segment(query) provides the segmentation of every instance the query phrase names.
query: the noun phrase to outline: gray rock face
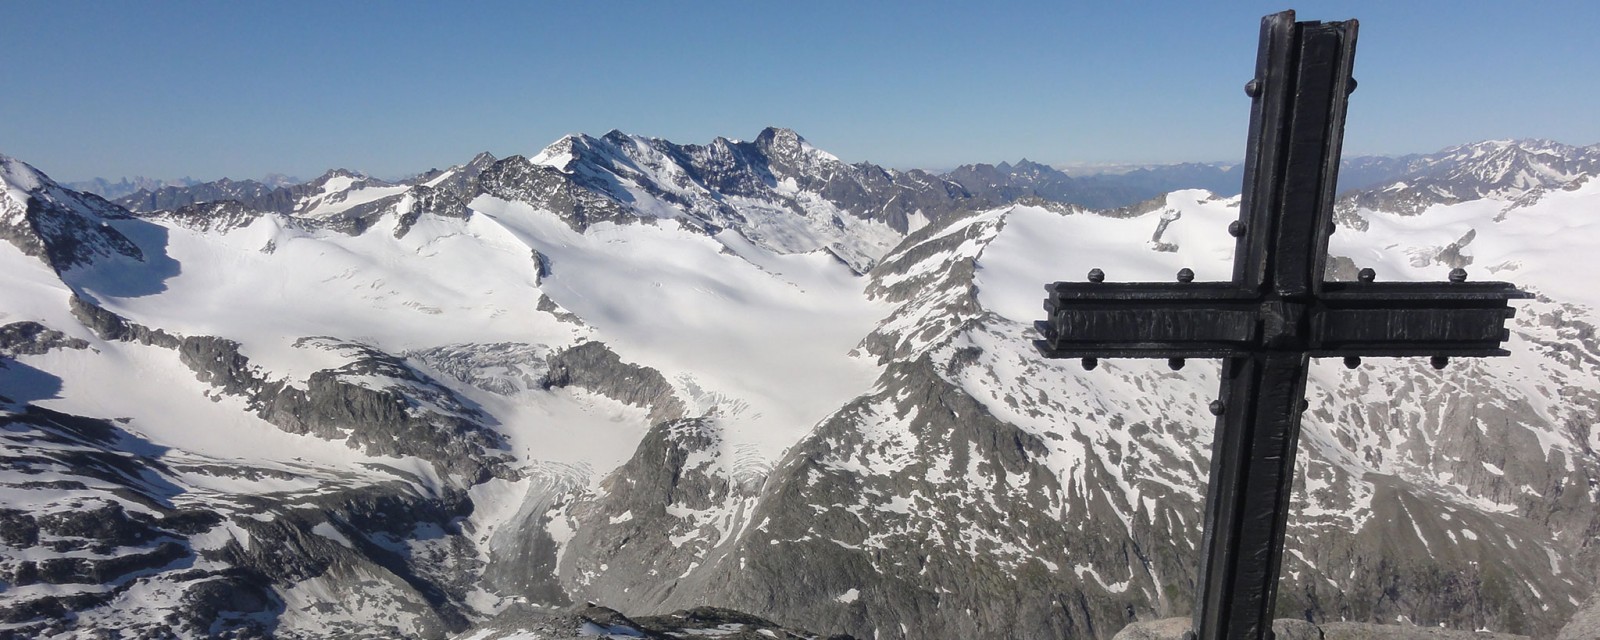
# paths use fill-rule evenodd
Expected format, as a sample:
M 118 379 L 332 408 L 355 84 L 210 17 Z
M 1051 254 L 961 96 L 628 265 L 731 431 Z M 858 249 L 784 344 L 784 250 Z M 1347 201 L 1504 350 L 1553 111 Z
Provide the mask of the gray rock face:
M 154 329 L 132 322 L 75 293 L 69 300 L 70 309 L 74 317 L 102 339 L 108 340 L 134 342 L 176 350 L 180 343 L 180 339 L 158 328 Z
M 79 350 L 88 348 L 88 343 L 82 339 L 71 338 L 60 332 L 49 328 L 37 322 L 23 321 L 0 326 L 0 356 L 14 358 L 20 355 L 40 355 L 56 349 L 75 349 Z
M 1592 640 L 1600 637 L 1600 591 L 1588 599 L 1578 611 L 1556 636 L 1556 640 Z
M 188 457 L 179 463 L 162 460 L 163 450 L 113 423 L 29 407 L 21 413 L 0 413 L 0 467 L 17 472 L 0 478 L 0 489 L 27 508 L 0 507 L 0 579 L 7 588 L 0 602 L 0 621 L 14 637 L 82 636 L 112 629 L 132 637 L 254 637 L 440 638 L 466 627 L 461 602 L 471 590 L 479 559 L 460 533 L 458 521 L 472 509 L 462 493 L 422 496 L 405 483 L 374 484 L 310 469 L 261 468 Z M 286 599 L 305 589 L 339 591 L 347 612 L 367 616 L 317 629 L 298 628 L 286 611 Z M 311 483 L 312 491 L 201 497 L 192 481 L 252 482 L 262 478 Z M 153 614 L 106 605 L 141 593 L 173 599 L 172 608 Z
M 1068 531 L 1057 521 L 1068 492 L 1038 463 L 1048 446 L 1037 437 L 993 417 L 972 398 L 940 378 L 931 359 L 895 365 L 885 374 L 886 388 L 843 409 L 791 453 L 767 483 L 743 541 L 716 563 L 706 587 L 716 602 L 773 612 L 777 618 L 816 620 L 823 629 L 867 637 L 1095 637 L 1106 634 L 1147 605 L 1139 594 L 1100 585 L 1128 582 L 1129 574 L 1093 576 L 1070 568 L 1099 561 L 1118 566 L 1135 576 L 1180 575 L 1189 561 L 1177 553 L 1125 536 L 1117 519 L 1084 518 Z M 1152 522 L 1149 537 L 1184 536 L 1157 523 Z M 791 579 L 778 581 L 760 577 L 783 570 Z
M 620 401 L 649 409 L 651 423 L 678 419 L 684 416 L 684 405 L 670 384 L 656 370 L 622 362 L 619 356 L 602 343 L 592 341 L 583 343 L 554 354 L 548 362 L 548 369 L 540 386 L 547 388 L 572 386 L 585 389 Z
M 272 214 L 273 208 L 260 208 L 234 200 L 223 200 L 196 203 L 157 212 L 154 216 L 184 227 L 201 231 L 223 232 L 246 226 L 263 216 Z
M 1527 636 L 1482 632 L 1459 631 L 1427 627 L 1341 622 L 1330 622 L 1317 625 L 1303 620 L 1279 619 L 1273 622 L 1273 631 L 1277 640 L 1525 640 Z M 1191 620 L 1187 618 L 1171 618 L 1130 624 L 1114 636 L 1114 640 L 1181 640 L 1184 633 L 1191 628 Z
M 97 196 L 64 189 L 36 170 L 18 160 L 0 155 L 0 177 L 13 184 L 29 186 L 25 199 L 19 200 L 8 189 L 0 190 L 0 237 L 20 249 L 24 254 L 38 258 L 59 273 L 91 264 L 96 260 L 117 256 L 142 261 L 144 256 L 138 245 L 107 222 L 115 220 L 127 220 L 130 216 L 125 211 Z
M 395 238 L 404 237 L 419 218 L 425 214 L 446 218 L 466 219 L 471 214 L 467 204 L 478 192 L 477 175 L 473 174 L 469 177 L 445 182 L 437 186 L 418 185 L 412 188 L 410 194 L 415 200 L 408 211 L 400 214 L 398 223 L 394 232 Z
M 1328 622 L 1320 625 L 1324 640 L 1520 640 L 1524 640 L 1527 636 L 1500 633 L 1465 631 L 1437 628 L 1413 626 L 1383 625 L 1364 623 L 1342 622 Z
M 919 345 L 936 341 L 954 334 L 968 320 L 981 312 L 973 282 L 977 260 L 987 242 L 998 234 L 1004 223 L 1000 216 L 961 219 L 947 226 L 933 226 L 914 234 L 870 272 L 865 292 L 871 298 L 897 304 L 896 308 L 880 327 L 912 327 L 910 331 L 880 328 L 865 338 L 857 348 L 884 363 L 911 358 Z
M 180 359 L 196 373 L 197 377 L 227 393 L 244 396 L 260 417 L 292 433 L 307 433 L 328 439 L 345 440 L 351 445 L 379 455 L 416 456 L 436 463 L 441 469 L 477 481 L 505 473 L 498 450 L 504 447 L 502 435 L 484 425 L 490 418 L 452 390 L 396 357 L 364 345 L 328 339 L 302 339 L 296 346 L 309 345 L 345 351 L 356 355 L 347 366 L 312 373 L 303 389 L 281 380 L 265 380 L 238 351 L 239 345 L 231 340 L 203 336 L 184 338 L 179 348 Z
M 690 419 L 659 422 L 647 433 L 631 459 L 609 477 L 592 493 L 578 495 L 563 512 L 576 534 L 567 546 L 557 570 L 566 589 L 577 598 L 634 603 L 650 611 L 675 602 L 673 595 L 682 579 L 689 576 L 749 517 L 748 510 L 759 486 L 760 476 L 732 474 L 734 463 L 721 452 L 719 432 L 713 420 Z
M 76 493 L 79 499 L 70 510 L 54 510 L 52 503 L 24 511 L 9 508 L 0 513 L 0 541 L 10 548 L 34 550 L 33 559 L 19 560 L 10 555 L 0 562 L 0 576 L 12 588 L 34 585 L 61 585 L 55 591 L 34 589 L 35 597 L 9 598 L 0 609 L 0 619 L 22 633 L 60 631 L 69 624 L 70 613 L 106 603 L 141 574 L 168 568 L 192 554 L 186 543 L 187 535 L 210 527 L 218 518 L 206 512 L 182 512 L 172 509 L 155 485 L 129 481 L 125 471 L 166 471 L 166 466 L 154 460 L 132 456 L 120 451 L 124 435 L 110 423 L 30 408 L 26 413 L 0 416 L 6 445 L 3 450 L 7 468 L 30 468 L 42 473 L 53 470 L 73 478 L 32 485 L 7 486 L 12 490 Z M 117 496 L 89 491 L 89 485 L 111 482 L 139 507 L 131 511 Z M 72 585 L 113 585 L 111 592 L 83 592 Z
M 407 636 L 436 638 L 468 626 L 460 600 L 475 587 L 469 576 L 476 572 L 479 560 L 454 523 L 472 508 L 460 493 L 431 499 L 413 495 L 399 486 L 378 485 L 313 497 L 308 503 L 267 507 L 274 517 L 264 521 L 256 518 L 236 520 L 235 524 L 247 533 L 248 545 L 236 537 L 205 557 L 255 575 L 264 585 L 285 586 L 313 581 L 346 591 L 342 604 L 352 611 L 394 609 L 391 618 L 355 619 L 333 628 L 317 630 L 317 635 L 372 638 Z M 429 541 L 429 533 L 443 534 Z
M 589 603 L 564 610 L 543 610 L 515 604 L 472 633 L 472 637 L 481 640 L 531 636 L 542 639 L 591 638 L 595 637 L 669 639 L 713 638 L 739 640 L 824 640 L 821 636 L 781 626 L 759 617 L 728 609 L 703 607 L 677 611 L 669 614 L 631 618 L 613 609 Z M 855 640 L 848 636 L 830 636 L 826 640 Z
M 550 534 L 548 525 L 552 518 L 570 496 L 581 491 L 581 486 L 568 475 L 556 473 L 539 473 L 529 472 L 530 487 L 517 512 L 488 541 L 490 560 L 482 575 L 482 582 L 496 592 L 513 595 L 539 605 L 564 606 L 572 604 L 572 600 L 560 579 L 557 565 L 562 547 Z
M 1159 620 L 1132 622 L 1114 635 L 1112 640 L 1184 640 L 1184 634 L 1193 629 L 1192 619 L 1188 618 L 1168 618 Z
M 287 431 L 343 441 L 378 455 L 416 456 L 433 462 L 444 470 L 477 480 L 508 473 L 503 467 L 503 438 L 488 425 L 491 419 L 455 392 L 399 358 L 364 345 L 330 339 L 304 338 L 296 346 L 343 350 L 356 355 L 350 363 L 338 368 L 314 372 L 300 388 L 285 380 L 269 380 L 240 353 L 237 341 L 209 336 L 179 337 L 134 323 L 77 296 L 71 299 L 73 313 L 102 339 L 135 342 L 176 350 L 179 360 L 205 382 L 224 393 L 244 397 L 253 413 Z M 369 386 L 372 380 L 382 380 L 382 386 Z
M 484 193 L 509 201 L 526 203 L 557 214 L 575 229 L 582 230 L 601 221 L 622 222 L 632 221 L 634 217 L 622 203 L 602 192 L 598 193 L 553 167 L 532 164 L 524 156 L 511 156 L 484 170 L 479 179 Z M 597 179 L 590 178 L 584 182 L 595 185 Z

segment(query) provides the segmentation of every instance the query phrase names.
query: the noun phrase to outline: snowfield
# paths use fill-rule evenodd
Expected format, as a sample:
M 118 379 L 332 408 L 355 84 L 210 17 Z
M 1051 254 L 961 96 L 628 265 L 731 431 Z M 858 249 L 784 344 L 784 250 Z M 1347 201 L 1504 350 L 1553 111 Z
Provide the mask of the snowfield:
M 684 145 L 623 134 L 567 137 L 531 158 L 487 158 L 398 185 L 330 171 L 287 213 L 223 207 L 137 214 L 63 189 L 19 160 L 0 159 L 0 636 L 69 637 L 101 628 L 198 638 L 236 632 L 285 637 L 537 637 L 531 629 L 624 638 L 644 627 L 567 606 L 591 600 L 644 615 L 708 604 L 741 608 L 799 628 L 882 637 L 1104 636 L 1129 620 L 1186 613 L 1208 463 L 1218 365 L 1107 360 L 1096 370 L 1041 358 L 1031 344 L 1047 284 L 1102 269 L 1110 281 L 1172 281 L 1186 267 L 1201 281 L 1230 280 L 1239 199 L 1186 189 L 1113 215 L 1060 204 L 971 202 L 935 175 L 845 164 L 786 130 L 767 130 L 755 141 Z M 1510 141 L 1462 147 L 1416 162 L 1426 170 L 1347 197 L 1329 251 L 1388 280 L 1442 280 L 1458 265 L 1474 280 L 1509 280 L 1539 296 L 1518 306 L 1506 358 L 1455 363 L 1443 373 L 1401 358 L 1312 367 L 1283 597 L 1318 618 L 1391 619 L 1549 635 L 1594 588 L 1588 533 L 1600 519 L 1600 349 L 1594 331 L 1600 288 L 1583 275 L 1600 240 L 1600 185 L 1588 178 L 1584 149 Z M 692 637 L 747 632 L 782 638 L 778 626 L 710 617 Z

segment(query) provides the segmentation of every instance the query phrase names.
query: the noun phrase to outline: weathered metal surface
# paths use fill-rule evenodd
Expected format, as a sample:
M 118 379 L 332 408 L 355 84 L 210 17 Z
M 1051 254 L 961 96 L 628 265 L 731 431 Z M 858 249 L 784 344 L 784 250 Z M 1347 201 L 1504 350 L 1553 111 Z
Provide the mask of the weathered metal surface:
M 1515 314 L 1508 300 L 1529 297 L 1507 283 L 1323 283 L 1321 294 L 1304 302 L 1246 289 L 1232 283 L 1055 283 L 1045 304 L 1049 320 L 1038 322 L 1040 352 L 1051 357 L 1229 357 L 1264 350 L 1303 350 L 1315 357 L 1405 356 L 1504 356 L 1500 343 L 1506 339 L 1505 321 Z
M 1467 283 L 1465 271 L 1453 270 L 1448 283 L 1376 283 L 1373 271 L 1363 268 L 1358 283 L 1326 283 L 1323 278 L 1348 93 L 1356 86 L 1351 77 L 1357 22 L 1295 22 L 1293 11 L 1263 18 L 1256 73 L 1245 89 L 1253 100 L 1240 219 L 1228 227 L 1237 240 L 1233 280 L 1225 283 L 1194 283 L 1192 272 L 1180 272 L 1177 283 L 1112 283 L 1100 269 L 1091 270 L 1088 282 L 1050 284 L 1037 347 L 1048 358 L 1081 358 L 1085 368 L 1094 368 L 1102 357 L 1168 358 L 1174 370 L 1190 357 L 1223 357 L 1221 395 L 1209 408 L 1218 416 L 1207 497 L 1194 634 L 1201 639 L 1261 640 L 1270 634 L 1309 358 L 1342 356 L 1347 366 L 1358 366 L 1362 356 L 1430 356 L 1435 367 L 1444 367 L 1450 357 L 1504 355 L 1505 321 L 1513 315 L 1508 300 L 1529 296 L 1506 283 Z

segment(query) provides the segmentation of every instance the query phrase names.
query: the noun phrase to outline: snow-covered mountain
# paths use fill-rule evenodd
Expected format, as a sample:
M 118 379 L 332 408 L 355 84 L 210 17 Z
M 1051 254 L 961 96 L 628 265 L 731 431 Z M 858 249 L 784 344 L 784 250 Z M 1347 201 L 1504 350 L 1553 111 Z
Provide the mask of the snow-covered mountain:
M 1103 209 L 1126 207 L 1177 190 L 1192 188 L 1206 189 L 1221 195 L 1236 195 L 1240 190 L 1243 175 L 1241 163 L 1213 164 L 1191 163 L 1137 167 L 1124 171 L 1110 171 L 1072 175 L 1053 167 L 1024 159 L 1014 164 L 1005 161 L 998 165 L 980 164 L 962 165 L 943 176 L 961 185 L 974 195 L 988 199 L 995 206 L 1032 199 Z
M 1130 621 L 1186 614 L 1190 606 L 1217 367 L 1110 360 L 1094 371 L 1038 357 L 1029 344 L 1046 283 L 1102 267 L 1113 280 L 1163 279 L 1188 266 L 1203 280 L 1229 277 L 1237 199 L 1181 190 L 1111 216 L 1047 202 L 995 208 L 948 178 L 841 162 L 790 131 L 769 128 L 751 141 L 687 145 L 623 134 L 566 137 L 531 157 L 487 156 L 394 184 L 339 170 L 276 196 L 171 192 L 173 207 L 136 211 L 64 188 L 17 159 L 0 159 L 0 516 L 0 634 L 68 638 L 98 629 L 185 636 L 489 638 L 549 627 L 644 628 L 564 612 L 587 600 L 640 616 L 710 605 L 740 609 L 797 629 L 879 638 L 1108 637 Z M 1600 523 L 1600 341 L 1594 330 L 1600 288 L 1569 274 L 1600 237 L 1600 190 L 1576 161 L 1535 154 L 1565 182 L 1502 181 L 1490 165 L 1509 155 L 1462 153 L 1448 173 L 1481 196 L 1392 211 L 1348 195 L 1333 244 L 1341 274 L 1371 265 L 1385 279 L 1439 279 L 1455 265 L 1538 292 L 1516 317 L 1510 358 L 1457 363 L 1442 372 L 1412 361 L 1372 361 L 1355 371 L 1327 362 L 1314 369 L 1279 613 L 1291 617 L 1413 623 L 1551 636 L 1594 588 Z M 1404 178 L 1409 189 L 1443 164 Z
M 1501 140 L 1457 146 L 1436 153 L 1399 156 L 1347 156 L 1342 162 L 1338 189 L 1360 197 L 1362 206 L 1392 211 L 1418 211 L 1430 204 L 1461 202 L 1489 197 L 1525 196 L 1541 189 L 1569 184 L 1578 177 L 1593 175 L 1600 166 L 1600 146 L 1578 147 L 1542 140 Z M 1175 190 L 1199 188 L 1224 196 L 1238 195 L 1244 172 L 1241 163 L 1190 163 L 1136 167 L 1124 171 L 1068 172 L 1024 159 L 1016 163 L 962 165 L 943 176 L 997 206 L 1033 198 L 1100 209 L 1128 207 Z
M 1600 145 L 1578 147 L 1545 140 L 1528 139 L 1487 141 L 1449 148 L 1434 154 L 1364 162 L 1356 171 L 1377 171 L 1385 177 L 1374 182 L 1376 187 L 1353 196 L 1355 206 L 1401 213 L 1418 213 L 1435 204 L 1452 204 L 1488 198 L 1505 201 L 1536 200 L 1547 191 L 1573 188 L 1600 172 Z

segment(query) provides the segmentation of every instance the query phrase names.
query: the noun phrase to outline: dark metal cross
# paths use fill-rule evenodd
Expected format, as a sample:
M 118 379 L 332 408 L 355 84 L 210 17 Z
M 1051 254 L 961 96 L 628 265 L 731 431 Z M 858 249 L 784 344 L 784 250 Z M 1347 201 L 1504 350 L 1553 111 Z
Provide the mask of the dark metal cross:
M 1049 358 L 1081 358 L 1086 369 L 1106 357 L 1167 358 L 1174 369 L 1187 358 L 1223 358 L 1221 396 L 1210 408 L 1219 417 L 1213 444 L 1193 637 L 1208 640 L 1261 640 L 1269 637 L 1310 357 L 1341 357 L 1353 368 L 1363 356 L 1432 356 L 1435 368 L 1445 367 L 1449 357 L 1504 356 L 1505 322 L 1513 313 L 1508 300 L 1529 297 L 1506 282 L 1467 283 L 1464 270 L 1454 270 L 1448 283 L 1377 283 L 1370 269 L 1362 269 L 1360 282 L 1324 282 L 1327 240 L 1333 229 L 1333 201 L 1348 95 L 1356 86 L 1351 74 L 1358 22 L 1295 22 L 1292 10 L 1263 18 L 1255 77 L 1245 87 L 1253 99 L 1240 219 L 1228 228 L 1238 239 L 1232 282 L 1195 282 L 1189 269 L 1178 272 L 1178 283 L 1109 283 L 1098 269 L 1089 272 L 1089 282 L 1049 284 L 1038 349 Z

